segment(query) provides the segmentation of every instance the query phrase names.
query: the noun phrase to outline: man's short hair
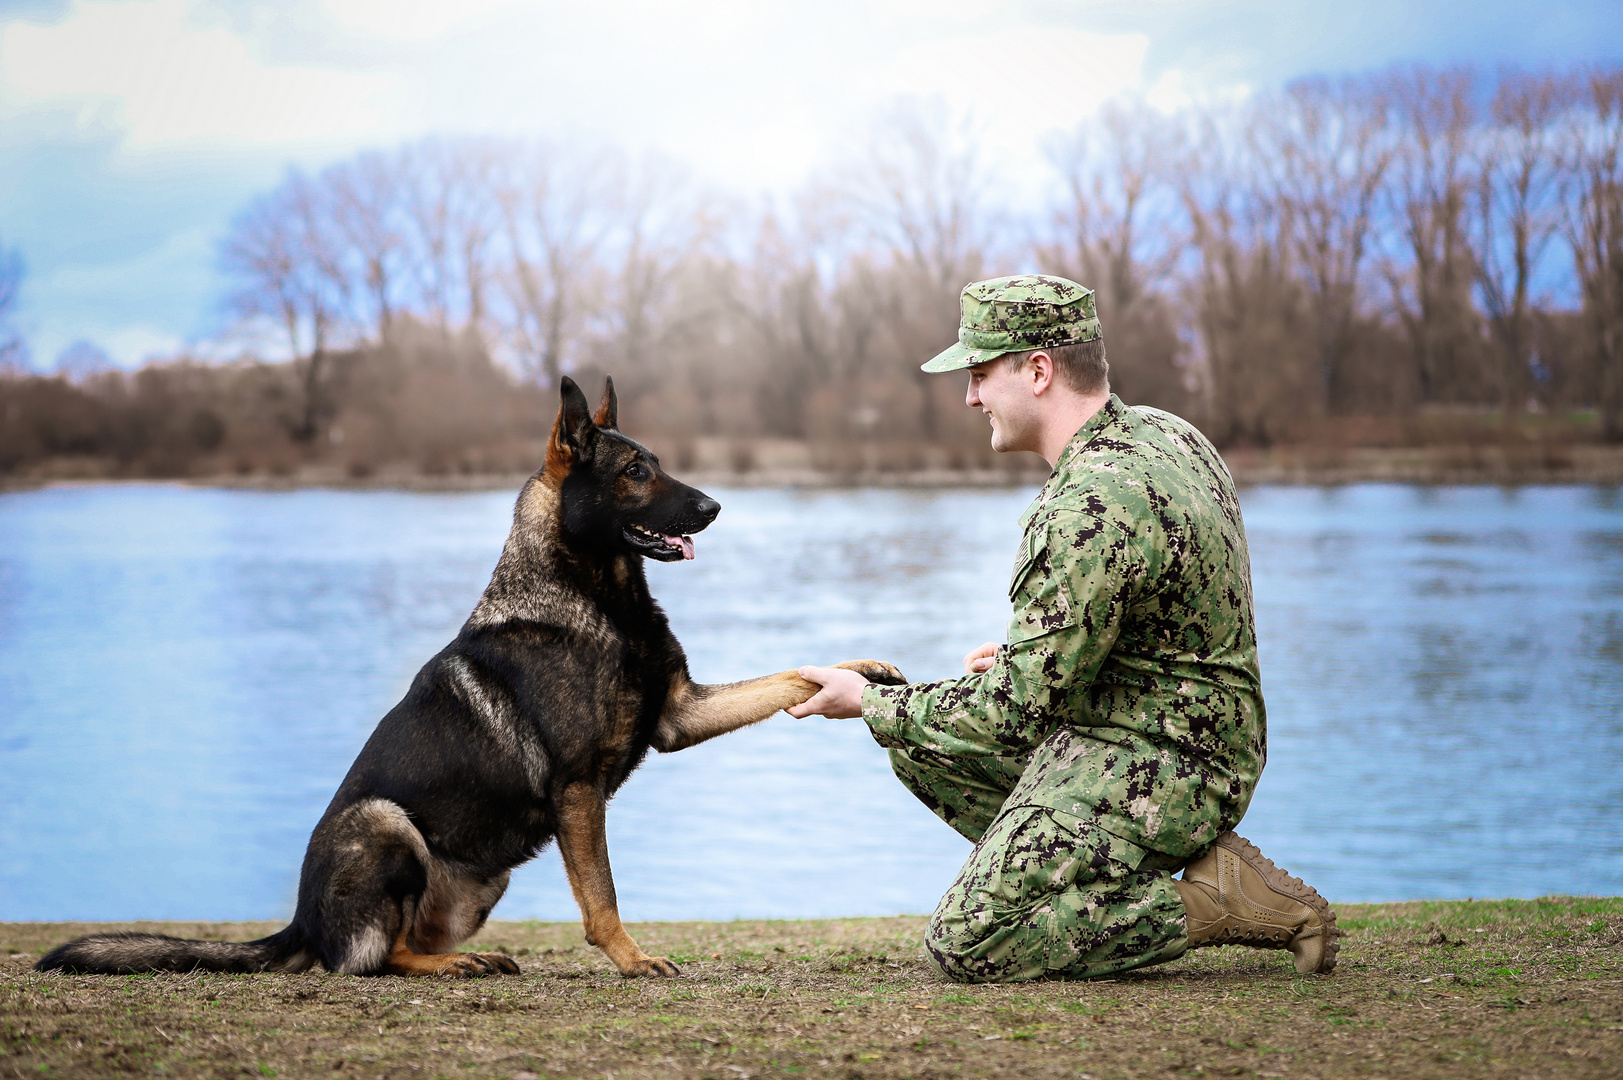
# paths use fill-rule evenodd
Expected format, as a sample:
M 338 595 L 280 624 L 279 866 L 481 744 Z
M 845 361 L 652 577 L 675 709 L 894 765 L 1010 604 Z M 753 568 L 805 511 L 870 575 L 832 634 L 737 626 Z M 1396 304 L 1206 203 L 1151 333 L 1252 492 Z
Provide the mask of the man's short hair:
M 1076 393 L 1089 395 L 1108 391 L 1109 385 L 1105 345 L 1102 336 L 1093 340 L 1005 354 L 1001 359 L 1011 372 L 1018 370 L 1030 356 L 1039 351 L 1047 353 L 1053 361 L 1057 372 L 1064 385 Z

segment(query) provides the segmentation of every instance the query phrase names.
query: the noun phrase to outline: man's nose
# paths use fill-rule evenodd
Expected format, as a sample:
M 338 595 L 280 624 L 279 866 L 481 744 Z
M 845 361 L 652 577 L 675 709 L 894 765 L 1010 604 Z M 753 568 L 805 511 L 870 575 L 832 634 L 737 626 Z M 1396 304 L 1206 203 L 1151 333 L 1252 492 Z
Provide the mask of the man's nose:
M 981 403 L 977 391 L 974 378 L 971 376 L 966 392 L 966 405 L 970 407 L 979 407 Z

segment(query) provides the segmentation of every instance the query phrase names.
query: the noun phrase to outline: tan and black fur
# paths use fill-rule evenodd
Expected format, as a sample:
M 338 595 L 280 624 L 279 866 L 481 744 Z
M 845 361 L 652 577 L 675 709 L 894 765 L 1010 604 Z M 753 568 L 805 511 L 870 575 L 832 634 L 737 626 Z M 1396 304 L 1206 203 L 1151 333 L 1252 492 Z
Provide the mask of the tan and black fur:
M 97 934 L 67 943 L 42 958 L 37 969 L 121 974 L 153 970 L 300 971 L 318 964 L 341 973 L 469 976 L 519 970 L 505 955 L 452 952 L 480 928 L 506 888 L 510 872 L 556 837 L 587 934 L 625 976 L 678 974 L 675 964 L 643 952 L 621 925 L 605 839 L 605 804 L 650 750 L 677 751 L 762 719 L 809 698 L 818 689 L 789 671 L 730 685 L 700 685 L 689 677 L 685 655 L 648 588 L 642 559 L 675 560 L 719 511 L 719 503 L 666 475 L 650 451 L 618 431 L 612 381 L 594 417 L 578 386 L 566 378 L 545 464 L 520 491 L 511 531 L 488 587 L 455 640 L 422 668 L 403 700 L 381 720 L 315 828 L 303 862 L 295 918 L 280 933 L 248 943 L 197 942 L 147 934 Z M 871 660 L 845 664 L 880 682 L 902 682 L 894 668 Z

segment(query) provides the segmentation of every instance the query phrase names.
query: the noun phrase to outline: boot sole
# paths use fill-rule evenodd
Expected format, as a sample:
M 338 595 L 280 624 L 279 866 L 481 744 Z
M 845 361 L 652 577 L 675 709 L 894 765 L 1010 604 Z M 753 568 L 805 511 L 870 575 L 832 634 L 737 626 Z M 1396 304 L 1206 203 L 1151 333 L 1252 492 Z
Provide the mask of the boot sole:
M 1337 928 L 1335 913 L 1327 901 L 1312 887 L 1278 867 L 1248 840 L 1231 831 L 1221 835 L 1213 844 L 1233 853 L 1259 873 L 1270 888 L 1309 906 L 1319 915 L 1324 928 L 1325 940 L 1324 953 L 1316 973 L 1328 974 L 1335 969 L 1341 933 Z

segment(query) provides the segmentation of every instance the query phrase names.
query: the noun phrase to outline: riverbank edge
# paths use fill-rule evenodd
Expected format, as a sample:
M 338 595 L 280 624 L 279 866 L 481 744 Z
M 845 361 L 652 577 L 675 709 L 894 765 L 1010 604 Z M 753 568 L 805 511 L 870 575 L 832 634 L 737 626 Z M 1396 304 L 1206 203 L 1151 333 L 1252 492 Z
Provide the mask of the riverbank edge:
M 1623 445 L 1441 445 L 1415 448 L 1340 448 L 1306 447 L 1230 450 L 1224 456 L 1238 486 L 1338 486 L 1374 483 L 1447 486 L 1623 485 Z M 518 490 L 529 473 L 429 474 L 396 465 L 358 477 L 332 465 L 309 465 L 282 473 L 221 474 L 179 477 L 129 477 L 78 469 L 46 470 L 32 475 L 0 477 L 0 491 L 34 490 L 45 487 L 138 483 L 169 483 L 202 488 L 267 491 L 310 489 L 463 492 Z M 952 489 L 957 488 L 1015 488 L 1041 485 L 1049 473 L 1032 457 L 1023 454 L 1006 468 L 837 471 L 769 464 L 742 469 L 699 468 L 676 471 L 679 478 L 698 487 L 835 489 L 878 488 Z

